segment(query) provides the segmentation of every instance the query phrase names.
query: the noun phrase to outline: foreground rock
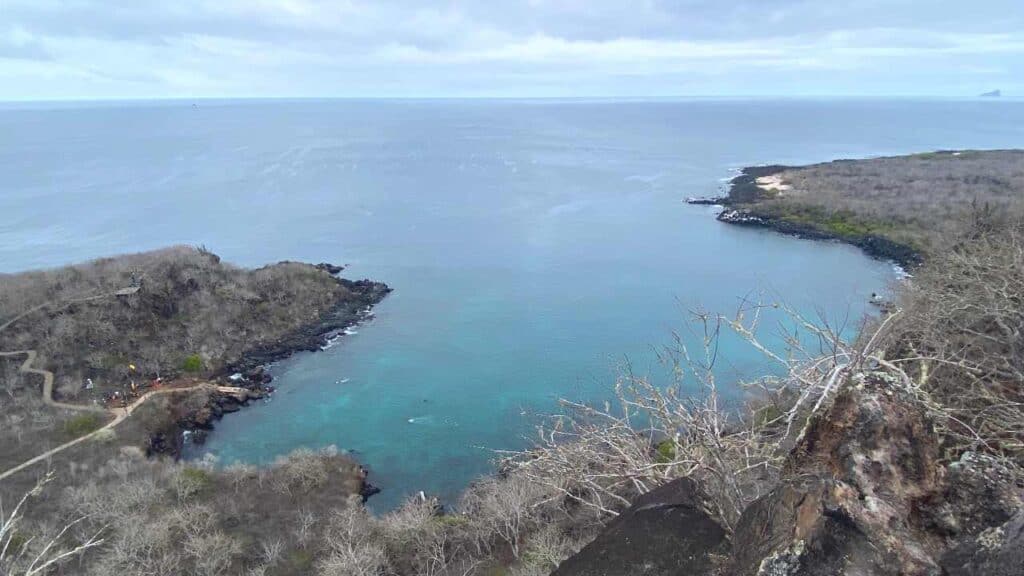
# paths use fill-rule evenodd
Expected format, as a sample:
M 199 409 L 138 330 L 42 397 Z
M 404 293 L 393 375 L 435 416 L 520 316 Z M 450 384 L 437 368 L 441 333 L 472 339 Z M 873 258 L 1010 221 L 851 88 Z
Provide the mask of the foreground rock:
M 951 550 L 943 559 L 942 566 L 946 575 L 953 576 L 969 576 L 982 574 L 992 576 L 1024 576 L 1024 510 L 1005 524 L 989 529 Z
M 730 539 L 701 503 L 701 491 L 694 482 L 678 480 L 644 496 L 577 555 L 564 562 L 554 574 L 558 576 L 576 576 L 725 574 L 737 576 L 986 575 L 1024 575 L 1024 487 L 1015 482 L 1019 477 L 994 458 L 970 452 L 951 464 L 944 464 L 935 422 L 917 399 L 896 391 L 884 374 L 867 374 L 847 384 L 835 397 L 830 406 L 817 414 L 786 460 L 780 484 L 745 509 Z
M 750 506 L 743 514 L 736 530 L 733 563 L 735 574 L 831 575 L 836 574 L 938 574 L 937 553 L 941 548 L 941 540 L 921 525 L 917 504 L 938 490 L 941 479 L 937 436 L 927 415 L 913 402 L 893 394 L 884 382 L 867 381 L 857 387 L 849 387 L 837 397 L 832 407 L 815 419 L 802 442 L 796 446 L 786 467 L 788 481 Z
M 728 549 L 727 533 L 707 510 L 706 497 L 696 483 L 686 478 L 681 478 L 644 495 L 610 524 L 595 541 L 560 565 L 553 576 L 666 576 L 680 574 L 709 574 Z

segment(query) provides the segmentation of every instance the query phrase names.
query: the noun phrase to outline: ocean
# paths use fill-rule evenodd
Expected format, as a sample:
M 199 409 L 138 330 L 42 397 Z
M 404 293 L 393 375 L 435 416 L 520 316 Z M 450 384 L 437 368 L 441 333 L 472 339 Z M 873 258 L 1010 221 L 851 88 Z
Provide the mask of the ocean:
M 189 457 L 215 456 L 222 462 L 266 463 L 300 446 L 347 449 L 371 470 L 370 481 L 384 490 L 370 504 L 382 511 L 421 489 L 450 503 L 473 478 L 493 470 L 494 451 L 527 447 L 537 422 L 558 410 L 558 398 L 601 402 L 622 370 L 662 377 L 656 354 L 677 332 L 690 343 L 688 318 L 694 309 L 732 315 L 746 298 L 780 301 L 855 333 L 870 293 L 885 291 L 896 277 L 892 264 L 869 259 L 849 245 L 809 241 L 718 223 L 714 207 L 686 205 L 684 198 L 719 194 L 739 167 L 764 163 L 794 164 L 955 148 L 1024 147 L 1024 103 L 1000 101 L 886 100 L 697 100 L 640 101 L 580 100 L 275 100 L 0 104 L 0 272 L 11 272 L 178 244 L 204 245 L 228 261 L 251 267 L 285 259 L 345 264 L 347 276 L 383 280 L 395 289 L 370 320 L 318 353 L 301 353 L 272 367 L 278 391 L 270 400 L 223 419 L 205 446 L 191 448 Z M 719 383 L 734 402 L 743 399 L 737 382 L 773 370 L 769 361 L 737 338 L 725 338 L 716 367 Z M 779 345 L 775 313 L 763 322 L 766 340 Z

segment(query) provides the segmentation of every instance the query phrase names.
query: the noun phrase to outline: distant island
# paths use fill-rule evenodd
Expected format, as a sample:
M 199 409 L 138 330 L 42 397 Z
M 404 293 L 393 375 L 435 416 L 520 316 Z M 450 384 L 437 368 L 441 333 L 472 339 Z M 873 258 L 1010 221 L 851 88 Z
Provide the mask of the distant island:
M 979 96 L 983 98 L 998 98 L 1002 96 L 1001 90 L 998 89 L 991 91 L 980 94 Z

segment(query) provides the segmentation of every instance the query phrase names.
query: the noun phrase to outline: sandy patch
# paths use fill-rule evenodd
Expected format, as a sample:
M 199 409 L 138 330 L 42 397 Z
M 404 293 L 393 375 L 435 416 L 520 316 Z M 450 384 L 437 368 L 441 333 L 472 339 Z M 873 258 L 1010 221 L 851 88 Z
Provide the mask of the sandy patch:
M 776 174 L 774 175 L 764 176 L 756 179 L 756 183 L 758 187 L 764 190 L 769 191 L 781 192 L 791 190 L 792 186 L 784 183 L 783 182 L 781 175 Z

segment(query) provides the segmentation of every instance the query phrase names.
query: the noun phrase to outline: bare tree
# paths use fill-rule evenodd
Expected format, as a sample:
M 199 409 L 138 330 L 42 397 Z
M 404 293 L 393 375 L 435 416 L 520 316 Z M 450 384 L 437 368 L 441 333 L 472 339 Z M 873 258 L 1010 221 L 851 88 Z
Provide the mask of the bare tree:
M 6 514 L 0 501 L 0 569 L 5 573 L 33 576 L 43 574 L 51 568 L 82 554 L 89 549 L 100 545 L 105 541 L 100 537 L 105 528 L 100 528 L 83 539 L 75 539 L 71 537 L 72 531 L 89 517 L 83 516 L 75 518 L 67 522 L 48 540 L 41 540 L 38 546 L 33 546 L 36 542 L 36 537 L 23 534 L 17 529 L 23 524 L 26 505 L 31 498 L 37 498 L 53 478 L 52 473 L 39 480 L 33 489 L 24 495 L 9 513 Z

